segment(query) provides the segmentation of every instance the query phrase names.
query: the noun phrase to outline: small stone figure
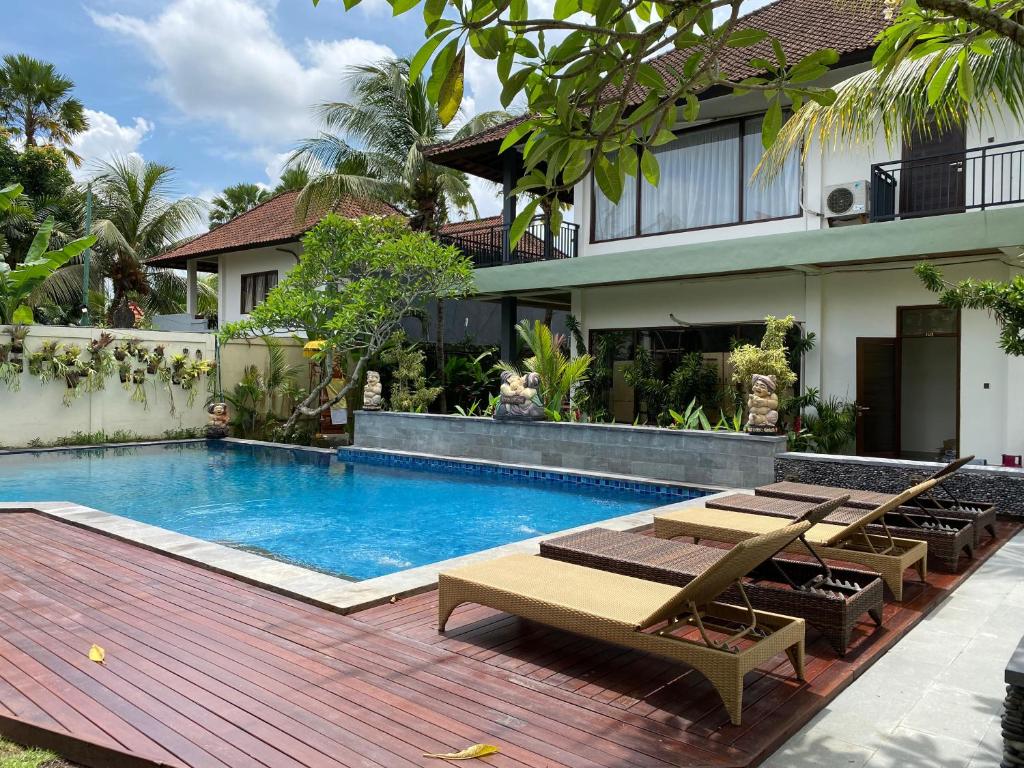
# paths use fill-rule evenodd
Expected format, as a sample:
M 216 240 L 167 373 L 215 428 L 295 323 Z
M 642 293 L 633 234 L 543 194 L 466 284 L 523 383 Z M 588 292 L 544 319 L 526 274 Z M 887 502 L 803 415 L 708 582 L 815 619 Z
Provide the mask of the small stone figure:
M 373 371 L 368 371 L 366 375 L 366 382 L 363 393 L 363 410 L 380 410 L 382 403 L 382 386 L 379 372 Z
M 207 439 L 222 439 L 228 435 L 228 408 L 226 403 L 222 402 L 216 402 L 209 405 L 207 409 L 208 413 L 208 423 L 206 427 L 206 435 Z
M 776 393 L 777 385 L 775 376 L 771 375 L 753 374 L 752 379 L 751 393 L 747 399 L 748 415 L 746 426 L 746 432 L 753 434 L 775 434 L 778 430 L 779 412 L 778 414 L 779 399 Z
M 537 373 L 531 372 L 521 376 L 509 371 L 504 371 L 501 375 L 500 397 L 499 403 L 494 413 L 495 420 L 539 421 L 546 418 L 543 407 L 537 395 L 537 389 L 540 384 L 540 378 Z

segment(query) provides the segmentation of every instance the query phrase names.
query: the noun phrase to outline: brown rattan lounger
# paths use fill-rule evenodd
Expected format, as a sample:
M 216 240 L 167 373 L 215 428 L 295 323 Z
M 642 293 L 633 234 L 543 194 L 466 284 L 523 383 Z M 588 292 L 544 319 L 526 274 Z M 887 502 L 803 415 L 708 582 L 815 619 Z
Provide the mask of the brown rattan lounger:
M 705 675 L 720 695 L 732 722 L 740 725 L 744 675 L 785 651 L 799 679 L 803 679 L 805 620 L 754 609 L 744 598 L 742 608 L 715 601 L 717 597 L 735 585 L 741 597 L 744 593 L 743 578 L 752 569 L 806 532 L 812 524 L 800 521 L 761 536 L 749 537 L 681 588 L 530 555 L 512 555 L 439 574 L 438 593 L 439 631 L 443 631 L 454 608 L 467 602 L 485 605 L 570 632 L 683 662 Z
M 812 527 L 804 536 L 820 558 L 846 561 L 862 565 L 880 574 L 898 602 L 903 599 L 903 573 L 910 567 L 916 568 L 922 581 L 927 580 L 927 559 L 928 547 L 925 542 L 893 537 L 887 528 L 883 536 L 868 532 L 867 527 L 890 511 L 902 505 L 909 496 L 931 487 L 937 481 L 931 480 L 921 484 L 927 488 L 914 487 L 894 498 L 889 504 L 862 513 L 861 517 L 844 525 L 820 523 Z M 776 517 L 696 506 L 655 514 L 655 534 L 661 538 L 693 537 L 696 544 L 701 539 L 733 543 L 774 531 L 784 524 L 784 520 Z M 803 551 L 804 545 L 796 541 L 786 548 L 790 551 Z
M 973 555 L 975 532 L 973 524 L 966 519 L 944 518 L 902 511 L 910 508 L 905 506 L 882 515 L 878 523 L 867 526 L 868 533 L 884 535 L 886 527 L 894 536 L 927 542 L 930 561 L 950 571 L 957 571 L 960 554 Z M 792 519 L 798 519 L 819 502 L 800 501 L 761 494 L 755 495 L 739 493 L 706 501 L 706 507 Z M 824 522 L 845 525 L 863 516 L 866 510 L 849 506 L 842 506 L 825 518 Z M 879 504 L 871 509 L 876 509 L 884 504 Z
M 826 579 L 818 564 L 776 557 L 761 564 L 750 571 L 744 584 L 746 594 L 755 609 L 799 617 L 818 630 L 840 655 L 845 654 L 855 627 L 863 614 L 868 613 L 878 627 L 882 624 L 883 584 L 878 574 L 854 569 L 830 569 Z M 540 542 L 541 556 L 588 567 L 676 586 L 684 586 L 726 554 L 726 549 L 598 528 L 591 529 Z M 742 597 L 734 587 L 721 594 L 721 602 L 742 606 Z
M 931 514 L 940 517 L 970 520 L 974 526 L 974 540 L 972 545 L 975 549 L 980 545 L 981 531 L 985 528 L 992 540 L 996 538 L 996 522 L 997 510 L 995 504 L 961 499 L 943 481 L 974 459 L 974 456 L 966 456 L 944 466 L 927 478 L 940 481 L 934 490 L 911 500 L 903 511 L 919 514 Z M 798 482 L 789 479 L 757 488 L 756 494 L 816 503 L 849 494 L 850 499 L 845 506 L 868 510 L 891 500 L 895 494 L 859 489 L 851 489 Z

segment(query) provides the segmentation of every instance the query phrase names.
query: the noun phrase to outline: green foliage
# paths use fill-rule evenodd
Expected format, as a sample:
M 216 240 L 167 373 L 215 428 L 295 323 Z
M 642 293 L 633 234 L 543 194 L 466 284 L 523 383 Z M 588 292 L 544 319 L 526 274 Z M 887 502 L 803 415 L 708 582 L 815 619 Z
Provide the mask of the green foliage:
M 418 346 L 406 344 L 404 333 L 396 333 L 390 345 L 380 353 L 381 362 L 392 369 L 392 384 L 389 401 L 390 409 L 394 411 L 416 413 L 426 412 L 428 408 L 441 394 L 442 387 L 427 387 L 425 368 L 425 354 Z
M 761 342 L 758 346 L 748 344 L 740 345 L 730 353 L 729 360 L 734 369 L 733 382 L 749 388 L 752 374 L 775 375 L 779 393 L 795 383 L 797 377 L 790 367 L 789 351 L 786 346 L 786 334 L 794 325 L 794 317 L 778 318 L 771 316 L 765 316 L 766 330 Z
M 693 400 L 706 407 L 714 405 L 718 399 L 719 378 L 716 370 L 706 363 L 701 352 L 692 352 L 683 356 L 679 366 L 670 374 L 668 386 L 668 395 L 673 406 Z
M 983 309 L 989 311 L 994 317 L 999 327 L 999 345 L 1008 355 L 1019 356 L 1024 355 L 1024 275 L 1017 274 L 1008 282 L 988 280 L 984 281 L 969 279 L 953 284 L 944 281 L 941 273 L 933 264 L 923 263 L 916 266 L 914 271 L 929 290 L 938 294 L 941 305 L 952 308 Z
M 90 236 L 73 241 L 60 249 L 48 251 L 54 221 L 52 217 L 47 219 L 35 234 L 25 260 L 12 269 L 6 262 L 0 261 L 0 323 L 32 323 L 34 319 L 30 303 L 33 292 L 55 271 L 76 257 L 95 242 L 95 236 Z M 12 207 L 21 191 L 20 186 L 15 185 L 0 190 L 0 212 Z
M 303 367 L 288 364 L 280 341 L 272 337 L 263 337 L 267 350 L 267 363 L 262 372 L 257 365 L 250 364 L 243 369 L 243 375 L 232 391 L 223 394 L 230 407 L 230 424 L 234 436 L 246 439 L 272 439 L 283 420 L 282 415 L 291 412 L 295 402 L 305 394 L 297 387 L 296 380 Z M 172 357 L 172 367 L 176 363 Z
M 633 362 L 624 368 L 623 375 L 626 384 L 634 389 L 634 396 L 639 406 L 638 411 L 645 423 L 662 421 L 662 413 L 667 413 L 668 404 L 668 385 L 660 375 L 650 351 L 639 346 L 635 351 Z
M 446 401 L 452 408 L 467 407 L 486 399 L 496 391 L 499 385 L 497 370 L 492 362 L 496 357 L 496 351 L 490 348 L 473 357 L 468 355 L 454 354 L 448 356 L 445 363 L 444 374 Z
M 0 740 L 0 768 L 70 768 L 69 764 L 59 760 L 54 753 L 35 749 L 25 749 L 6 741 Z
M 425 233 L 411 231 L 397 218 L 344 219 L 331 213 L 305 235 L 303 258 L 251 313 L 248 320 L 227 325 L 221 332 L 222 339 L 286 332 L 300 333 L 323 344 L 318 357 L 322 364 L 322 378 L 296 406 L 284 429 L 291 429 L 300 416 L 316 416 L 344 398 L 359 381 L 369 359 L 376 355 L 399 329 L 403 317 L 431 299 L 460 297 L 472 291 L 472 265 L 456 248 L 441 246 Z M 330 382 L 334 359 L 345 355 L 357 360 L 345 386 L 325 403 L 319 403 L 320 394 Z
M 533 354 L 522 363 L 526 370 L 537 373 L 541 380 L 538 396 L 546 412 L 561 414 L 568 401 L 571 415 L 574 405 L 571 401 L 576 387 L 586 381 L 592 357 L 586 353 L 569 358 L 566 339 L 559 334 L 554 334 L 549 327 L 539 320 L 535 321 L 532 326 L 526 319 L 516 325 L 517 334 Z M 515 367 L 503 362 L 501 368 L 514 371 Z
M 209 222 L 211 230 L 254 208 L 269 199 L 271 195 L 268 191 L 256 184 L 250 183 L 239 183 L 226 188 L 211 200 L 209 215 Z
M 783 404 L 783 411 L 793 414 L 801 414 L 801 426 L 799 430 L 789 430 L 789 450 L 829 454 L 842 454 L 850 449 L 856 436 L 856 426 L 859 409 L 856 403 L 846 401 L 835 396 L 822 399 L 818 390 L 810 389 L 799 398 L 793 398 Z
M 672 420 L 669 428 L 673 429 L 702 430 L 711 431 L 712 427 L 704 411 L 702 406 L 697 405 L 696 399 L 691 399 L 683 414 L 681 414 L 670 408 L 668 412 Z
M 26 147 L 34 147 L 41 141 L 62 147 L 65 155 L 78 166 L 82 160 L 69 148 L 75 135 L 89 128 L 83 104 L 71 95 L 74 85 L 73 81 L 57 72 L 54 65 L 23 54 L 6 54 L 0 66 L 0 127 L 6 128 L 22 139 Z

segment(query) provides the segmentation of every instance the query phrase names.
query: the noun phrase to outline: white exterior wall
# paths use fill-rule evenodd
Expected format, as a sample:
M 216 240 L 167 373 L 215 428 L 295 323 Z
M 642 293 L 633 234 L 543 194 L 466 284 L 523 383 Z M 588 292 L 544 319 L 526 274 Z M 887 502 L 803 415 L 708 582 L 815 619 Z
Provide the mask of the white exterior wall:
M 148 377 L 145 387 L 148 401 L 146 405 L 131 400 L 131 393 L 122 387 L 116 372 L 106 380 L 105 389 L 93 393 L 85 392 L 66 408 L 61 402 L 67 387 L 62 379 L 43 384 L 28 372 L 28 355 L 49 340 L 59 340 L 63 345 L 76 344 L 83 349 L 82 359 L 86 359 L 88 343 L 99 336 L 100 329 L 44 326 L 33 325 L 26 340 L 25 367 L 19 391 L 13 393 L 0 384 L 0 447 L 22 447 L 37 439 L 48 442 L 77 433 L 128 431 L 142 437 L 162 437 L 165 431 L 201 427 L 208 422 L 205 407 L 207 396 L 205 376 L 198 384 L 197 396 L 192 407 L 187 406 L 187 394 L 179 387 L 172 387 L 176 415 L 171 414 L 166 384 L 155 381 L 155 376 Z M 193 356 L 197 348 L 206 360 L 215 360 L 215 336 L 208 333 L 170 333 L 128 330 L 112 330 L 118 344 L 122 338 L 134 337 L 141 339 L 144 346 L 165 345 L 167 358 L 187 348 Z
M 900 160 L 902 148 L 899 140 L 894 146 L 888 147 L 881 130 L 873 142 L 854 145 L 828 145 L 823 153 L 817 143 L 810 147 L 801 176 L 801 200 L 803 212 L 799 217 L 771 221 L 747 223 L 597 243 L 591 243 L 592 185 L 589 178 L 574 187 L 575 219 L 580 225 L 579 255 L 584 256 L 614 254 L 661 249 L 706 242 L 788 233 L 826 228 L 829 224 L 822 214 L 824 207 L 824 189 L 830 185 L 869 180 L 871 164 Z M 999 115 L 980 124 L 973 122 L 965 128 L 965 142 L 968 149 L 1024 139 L 1024 126 L 1018 125 L 1004 109 Z M 726 96 L 702 104 L 702 117 L 712 120 L 753 114 L 764 109 L 763 98 L 759 101 L 746 97 Z M 974 203 L 970 181 L 967 182 L 966 203 Z M 843 78 L 855 73 L 856 67 L 844 71 Z
M 241 276 L 245 274 L 276 270 L 280 281 L 298 262 L 292 253 L 301 254 L 301 245 L 297 243 L 289 243 L 281 246 L 248 250 L 220 255 L 218 259 L 219 279 L 218 314 L 221 328 L 227 322 L 236 321 L 248 316 L 241 313 Z
M 573 290 L 573 311 L 581 317 L 585 334 L 596 329 L 672 327 L 669 313 L 690 324 L 758 322 L 767 314 L 782 316 L 791 314 L 818 338 L 818 347 L 804 359 L 804 383 L 820 389 L 825 396 L 835 395 L 852 401 L 856 396 L 856 338 L 897 336 L 897 307 L 936 304 L 936 296 L 925 289 L 912 271 L 913 263 L 832 269 L 818 276 L 792 272 L 586 288 Z M 972 453 L 998 464 L 1003 453 L 1024 453 L 1024 407 L 1017 394 L 1024 389 L 1024 360 L 1011 359 L 999 348 L 997 323 L 983 311 L 962 312 L 960 359 L 961 454 Z M 994 255 L 941 263 L 946 279 L 958 280 L 971 277 L 1007 280 L 1014 271 Z

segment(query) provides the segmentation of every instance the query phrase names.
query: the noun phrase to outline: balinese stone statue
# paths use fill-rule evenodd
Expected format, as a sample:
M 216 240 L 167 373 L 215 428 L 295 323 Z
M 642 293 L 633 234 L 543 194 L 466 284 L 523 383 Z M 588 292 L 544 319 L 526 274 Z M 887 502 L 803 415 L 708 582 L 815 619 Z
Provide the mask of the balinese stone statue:
M 208 423 L 206 427 L 206 437 L 209 439 L 220 439 L 226 437 L 228 433 L 228 423 L 229 417 L 227 404 L 223 402 L 216 402 L 209 405 L 207 409 L 208 413 Z
M 776 393 L 777 385 L 775 376 L 770 375 L 754 374 L 752 377 L 751 392 L 747 399 L 748 415 L 746 426 L 746 432 L 754 434 L 774 434 L 778 431 L 779 412 L 779 399 Z
M 538 374 L 531 372 L 521 376 L 505 370 L 501 375 L 500 397 L 498 405 L 494 413 L 494 419 L 500 420 L 538 421 L 546 418 L 543 407 L 537 395 L 537 389 L 540 384 L 540 378 Z
M 366 382 L 363 392 L 363 410 L 380 410 L 382 402 L 382 386 L 379 372 L 373 371 L 368 371 L 366 377 Z

